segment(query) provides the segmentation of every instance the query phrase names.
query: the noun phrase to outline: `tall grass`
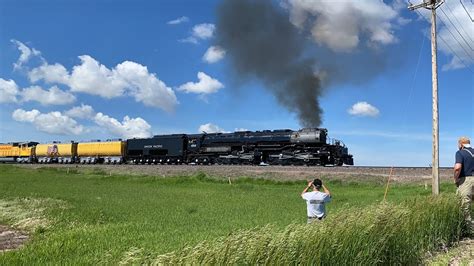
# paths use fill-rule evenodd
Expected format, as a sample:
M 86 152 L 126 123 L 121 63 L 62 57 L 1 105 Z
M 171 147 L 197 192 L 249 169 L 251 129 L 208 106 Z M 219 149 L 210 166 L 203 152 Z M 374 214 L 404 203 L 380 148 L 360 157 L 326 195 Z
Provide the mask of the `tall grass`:
M 270 225 L 252 230 L 243 230 L 222 238 L 212 241 L 203 242 L 193 247 L 188 247 L 181 250 L 159 256 L 154 263 L 161 264 L 264 264 L 269 265 L 280 264 L 367 265 L 380 265 L 419 264 L 426 253 L 440 248 L 458 240 L 462 234 L 463 220 L 457 198 L 449 195 L 435 198 L 428 197 L 415 199 L 401 204 L 391 204 L 383 203 L 358 210 L 354 209 L 336 214 L 321 222 L 308 225 L 294 224 L 288 226 L 282 230 Z

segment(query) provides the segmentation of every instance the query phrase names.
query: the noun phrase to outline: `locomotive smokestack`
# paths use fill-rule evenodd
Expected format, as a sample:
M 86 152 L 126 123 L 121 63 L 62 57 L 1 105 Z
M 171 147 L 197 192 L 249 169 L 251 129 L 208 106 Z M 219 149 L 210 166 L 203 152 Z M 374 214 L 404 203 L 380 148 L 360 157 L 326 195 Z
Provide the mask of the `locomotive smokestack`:
M 318 99 L 321 94 L 321 88 L 320 79 L 313 69 L 316 59 L 305 54 L 305 39 L 290 22 L 287 15 L 280 9 L 273 5 L 271 1 L 233 0 L 226 0 L 218 7 L 216 38 L 217 44 L 225 49 L 238 79 L 243 80 L 256 78 L 262 81 L 265 85 L 276 97 L 279 103 L 286 107 L 290 111 L 296 113 L 302 127 L 318 127 L 321 123 L 321 110 Z

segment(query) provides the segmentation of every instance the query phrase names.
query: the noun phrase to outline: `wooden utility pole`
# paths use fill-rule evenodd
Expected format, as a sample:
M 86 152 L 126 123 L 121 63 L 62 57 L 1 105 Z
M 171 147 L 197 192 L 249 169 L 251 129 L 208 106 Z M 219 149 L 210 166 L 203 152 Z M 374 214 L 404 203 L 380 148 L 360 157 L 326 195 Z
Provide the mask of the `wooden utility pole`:
M 444 3 L 444 0 L 423 0 L 423 3 L 415 5 L 411 4 L 408 7 L 408 9 L 413 10 L 420 8 L 425 8 L 431 10 L 431 38 L 432 60 L 432 106 L 433 110 L 432 129 L 433 138 L 432 167 L 432 195 L 439 195 L 439 131 L 439 127 L 438 100 L 438 89 L 437 66 L 437 51 L 436 28 L 436 10 L 440 5 Z

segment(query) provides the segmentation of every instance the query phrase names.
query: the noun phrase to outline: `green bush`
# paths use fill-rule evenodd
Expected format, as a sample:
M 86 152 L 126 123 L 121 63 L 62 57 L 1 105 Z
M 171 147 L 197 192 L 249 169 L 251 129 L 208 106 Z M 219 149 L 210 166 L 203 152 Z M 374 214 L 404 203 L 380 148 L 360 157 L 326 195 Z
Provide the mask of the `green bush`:
M 380 265 L 419 264 L 427 252 L 436 250 L 459 240 L 464 224 L 457 197 L 444 195 L 436 198 L 429 197 L 419 198 L 400 204 L 392 204 L 384 203 L 360 209 L 353 209 L 346 211 L 342 211 L 318 223 L 308 224 L 293 224 L 288 226 L 283 230 L 271 225 L 250 230 L 239 231 L 228 236 L 211 241 L 203 242 L 193 247 L 188 247 L 181 250 L 158 256 L 155 264 L 255 264 L 278 265 L 285 264 L 352 265 Z

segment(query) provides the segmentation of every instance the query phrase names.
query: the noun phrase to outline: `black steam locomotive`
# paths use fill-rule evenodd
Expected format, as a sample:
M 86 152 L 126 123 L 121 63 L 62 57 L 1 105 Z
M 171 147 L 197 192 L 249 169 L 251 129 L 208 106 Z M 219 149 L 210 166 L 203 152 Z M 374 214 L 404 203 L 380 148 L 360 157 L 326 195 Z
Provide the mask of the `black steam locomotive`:
M 231 133 L 215 133 L 158 135 L 151 138 L 126 140 L 126 161 L 138 164 L 178 164 L 182 163 L 201 164 L 253 164 L 288 165 L 353 165 L 353 158 L 344 144 L 340 141 L 334 140 L 329 143 L 326 129 L 320 128 L 306 128 L 296 131 L 287 129 L 283 130 L 243 131 Z

